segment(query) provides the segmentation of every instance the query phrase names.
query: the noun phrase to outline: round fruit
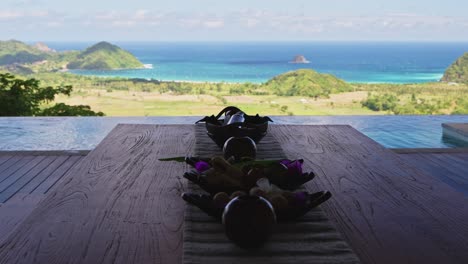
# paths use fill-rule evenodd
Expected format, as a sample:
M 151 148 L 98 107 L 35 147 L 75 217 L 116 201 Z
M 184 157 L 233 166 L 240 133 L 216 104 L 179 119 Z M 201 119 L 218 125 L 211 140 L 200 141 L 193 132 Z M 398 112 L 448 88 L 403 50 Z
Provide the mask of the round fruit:
M 224 192 L 219 192 L 213 197 L 213 201 L 217 207 L 224 208 L 231 199 L 230 198 L 228 194 Z
M 239 160 L 244 157 L 249 157 L 253 159 L 255 159 L 256 155 L 256 151 L 257 151 L 255 142 L 250 138 L 248 137 L 230 137 L 225 143 L 223 149 L 224 157 L 227 159 L 234 155 L 234 160 Z
M 264 198 L 257 196 L 244 195 L 231 200 L 225 208 L 223 213 L 222 220 L 225 227 L 225 231 L 228 238 L 239 246 L 245 248 L 257 248 L 264 244 L 271 234 L 273 226 L 276 222 L 276 218 L 274 210 L 271 204 Z
M 230 199 L 233 199 L 239 196 L 246 195 L 246 193 L 242 191 L 236 191 L 232 193 L 230 197 Z

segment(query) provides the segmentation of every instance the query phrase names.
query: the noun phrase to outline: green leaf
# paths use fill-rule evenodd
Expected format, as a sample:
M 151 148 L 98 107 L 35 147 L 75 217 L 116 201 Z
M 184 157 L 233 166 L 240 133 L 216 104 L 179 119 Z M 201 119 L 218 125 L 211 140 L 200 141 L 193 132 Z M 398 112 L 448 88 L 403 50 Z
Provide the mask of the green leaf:
M 185 157 L 173 157 L 169 158 L 162 158 L 158 160 L 160 161 L 172 161 L 181 162 L 185 162 Z

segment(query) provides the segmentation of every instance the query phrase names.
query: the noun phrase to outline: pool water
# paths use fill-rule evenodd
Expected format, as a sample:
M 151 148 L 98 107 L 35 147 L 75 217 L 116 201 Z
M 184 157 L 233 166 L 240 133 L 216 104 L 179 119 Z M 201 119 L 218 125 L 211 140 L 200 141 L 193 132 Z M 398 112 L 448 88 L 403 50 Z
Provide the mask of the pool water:
M 118 123 L 165 124 L 192 124 L 201 117 L 189 117 L 49 117 L 45 118 L 33 117 L 6 117 L 0 118 L 0 150 L 92 150 Z M 271 117 L 278 124 L 348 124 L 384 146 L 390 148 L 439 148 L 468 147 L 468 143 L 443 137 L 441 124 L 447 122 L 457 122 L 468 123 L 468 115 L 463 116 L 296 116 L 292 117 L 286 116 Z

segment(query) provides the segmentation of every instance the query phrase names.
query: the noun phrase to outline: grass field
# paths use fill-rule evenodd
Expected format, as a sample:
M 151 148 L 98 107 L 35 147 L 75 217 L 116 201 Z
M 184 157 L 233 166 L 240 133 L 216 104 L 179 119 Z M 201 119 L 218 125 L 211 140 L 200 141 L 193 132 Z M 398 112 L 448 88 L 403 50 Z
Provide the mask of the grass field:
M 371 115 L 394 114 L 468 114 L 468 84 L 456 84 L 440 82 L 415 84 L 351 84 L 352 92 L 333 93 L 326 96 L 311 97 L 305 96 L 280 96 L 260 85 L 251 84 L 207 83 L 185 83 L 163 82 L 117 78 L 105 78 L 82 76 L 66 73 L 42 73 L 29 76 L 40 80 L 42 85 L 52 86 L 65 85 L 72 85 L 74 89 L 70 97 L 64 96 L 58 96 L 55 101 L 75 105 L 90 105 L 94 111 L 101 111 L 108 116 L 156 116 L 205 115 L 216 113 L 222 108 L 229 105 L 236 105 L 248 113 L 252 114 L 273 115 Z M 373 111 L 361 104 L 366 100 L 371 96 L 383 96 L 387 94 L 397 97 L 396 103 L 398 107 L 387 110 Z
M 59 96 L 55 102 L 62 102 L 73 105 L 84 104 L 90 105 L 94 111 L 102 111 L 108 116 L 156 116 L 160 115 L 169 116 L 192 115 L 207 115 L 217 112 L 225 106 L 232 105 L 236 105 L 248 113 L 254 113 L 274 115 L 366 115 L 385 114 L 383 113 L 375 112 L 362 107 L 360 101 L 367 97 L 367 92 L 361 91 L 337 94 L 333 94 L 329 99 L 318 99 L 299 97 L 281 97 L 273 95 L 261 95 L 221 96 L 223 97 L 208 95 L 181 95 L 161 94 L 154 92 L 140 92 L 118 91 L 107 92 L 106 90 L 82 90 L 69 97 L 65 96 Z

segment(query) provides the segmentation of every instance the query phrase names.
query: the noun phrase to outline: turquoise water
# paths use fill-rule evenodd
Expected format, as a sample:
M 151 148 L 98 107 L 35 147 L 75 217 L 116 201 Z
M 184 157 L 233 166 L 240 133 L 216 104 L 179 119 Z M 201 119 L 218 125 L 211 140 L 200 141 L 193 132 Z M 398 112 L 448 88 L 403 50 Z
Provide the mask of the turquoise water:
M 276 75 L 301 68 L 309 68 L 324 73 L 329 73 L 350 82 L 379 83 L 417 83 L 438 81 L 447 67 L 460 56 L 468 50 L 468 43 L 400 43 L 356 42 L 349 43 L 343 42 L 259 42 L 255 43 L 243 42 L 234 43 L 212 42 L 182 43 L 116 43 L 120 46 L 128 50 L 144 63 L 152 65 L 151 69 L 101 71 L 73 71 L 74 73 L 86 75 L 152 79 L 170 81 L 248 82 L 259 83 L 264 82 Z M 53 43 L 46 43 L 57 50 L 83 49 L 94 43 Z M 298 54 L 304 55 L 310 62 L 309 64 L 293 64 L 289 62 Z
M 46 118 L 32 117 L 2 117 L 0 121 L 0 150 L 80 150 L 93 149 L 118 123 L 168 124 L 193 124 L 200 117 L 63 117 L 50 117 Z M 452 147 L 468 147 L 468 143 L 459 142 L 443 137 L 441 123 L 448 122 L 461 122 L 468 123 L 468 116 L 329 116 L 298 116 L 292 117 L 283 116 L 273 117 L 275 123 L 284 124 L 348 124 L 384 146 L 391 148 L 429 148 Z

